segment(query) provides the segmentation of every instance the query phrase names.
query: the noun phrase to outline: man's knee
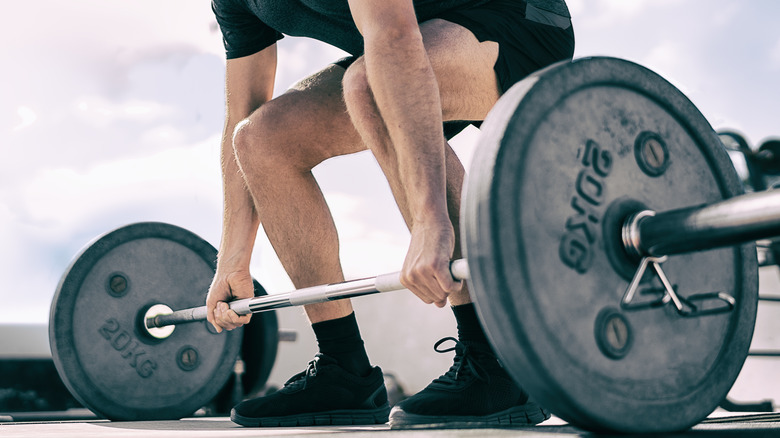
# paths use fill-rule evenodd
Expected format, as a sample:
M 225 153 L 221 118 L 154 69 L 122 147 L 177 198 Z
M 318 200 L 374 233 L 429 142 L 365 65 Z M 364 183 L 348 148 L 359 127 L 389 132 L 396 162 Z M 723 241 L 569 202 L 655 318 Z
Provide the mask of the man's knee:
M 343 78 L 343 92 L 348 111 L 369 111 L 375 106 L 368 79 L 363 58 L 361 57 L 354 62 L 346 71 Z
M 270 144 L 264 141 L 265 135 L 268 131 L 266 127 L 265 118 L 261 114 L 259 109 L 251 115 L 237 124 L 233 133 L 233 142 L 232 140 L 234 154 L 239 164 L 251 164 L 256 165 L 254 157 L 260 152 L 260 155 L 267 155 L 260 150 Z
M 289 146 L 294 139 L 295 131 L 291 126 L 292 122 L 285 105 L 272 100 L 266 103 L 245 119 L 236 125 L 233 135 L 233 145 L 234 155 L 239 164 L 245 172 L 249 169 L 262 169 L 267 172 L 271 168 L 296 166 L 300 164 L 294 161 L 300 158 L 295 156 L 295 149 Z

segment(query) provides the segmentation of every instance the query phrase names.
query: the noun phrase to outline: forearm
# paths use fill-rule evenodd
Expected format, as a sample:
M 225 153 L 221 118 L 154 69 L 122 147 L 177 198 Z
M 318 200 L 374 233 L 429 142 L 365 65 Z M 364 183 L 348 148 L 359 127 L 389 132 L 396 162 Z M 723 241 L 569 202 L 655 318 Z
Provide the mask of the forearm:
M 252 197 L 246 186 L 233 152 L 232 135 L 236 123 L 227 121 L 223 135 L 221 150 L 222 175 L 223 179 L 223 216 L 222 237 L 219 250 L 219 264 L 228 264 L 235 267 L 248 268 L 255 240 L 259 226 L 259 221 Z
M 248 117 L 258 108 L 272 98 L 276 66 L 276 44 L 257 53 L 246 57 L 227 60 L 226 71 L 226 118 L 221 145 L 221 158 L 223 182 L 223 224 L 218 265 L 241 269 L 248 269 L 253 247 L 259 226 L 259 220 L 253 199 L 245 184 L 244 177 L 235 158 L 233 144 L 233 135 L 237 124 Z
M 366 72 L 378 108 L 388 130 L 393 145 L 401 185 L 405 188 L 408 206 L 412 219 L 412 224 L 440 224 L 448 222 L 445 192 L 445 143 L 442 131 L 441 105 L 436 80 L 422 42 L 419 32 L 396 34 L 387 32 L 366 35 Z

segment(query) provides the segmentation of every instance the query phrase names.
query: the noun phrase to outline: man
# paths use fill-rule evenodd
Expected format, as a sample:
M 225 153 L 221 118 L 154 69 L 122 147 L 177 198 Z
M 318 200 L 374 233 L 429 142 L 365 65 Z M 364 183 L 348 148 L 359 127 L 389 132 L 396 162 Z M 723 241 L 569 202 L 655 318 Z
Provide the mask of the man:
M 224 219 L 217 271 L 207 298 L 208 320 L 219 330 L 237 328 L 250 320 L 229 310 L 226 301 L 253 296 L 248 262 L 260 223 L 296 288 L 343 281 L 335 224 L 310 169 L 327 158 L 370 149 L 380 164 L 412 235 L 400 281 L 424 302 L 442 307 L 449 301 L 457 318 L 458 336 L 454 347 L 442 351 L 456 351 L 452 368 L 418 394 L 396 405 L 389 415 L 390 427 L 417 427 L 436 424 L 482 426 L 537 424 L 548 417 L 502 369 L 481 329 L 465 286 L 451 277 L 448 261 L 459 256 L 458 212 L 464 169 L 446 142 L 442 129 L 443 121 L 482 121 L 502 92 L 533 71 L 573 55 L 574 37 L 564 0 L 362 0 L 213 0 L 212 5 L 224 37 L 227 54 L 226 81 L 227 114 L 222 144 L 224 188 Z M 321 350 L 305 371 L 293 377 L 277 393 L 238 404 L 230 415 L 235 422 L 248 426 L 385 423 L 389 410 L 381 370 L 369 363 L 349 300 L 305 306 Z M 284 34 L 312 37 L 334 45 L 353 55 L 323 69 L 272 100 L 277 41 Z

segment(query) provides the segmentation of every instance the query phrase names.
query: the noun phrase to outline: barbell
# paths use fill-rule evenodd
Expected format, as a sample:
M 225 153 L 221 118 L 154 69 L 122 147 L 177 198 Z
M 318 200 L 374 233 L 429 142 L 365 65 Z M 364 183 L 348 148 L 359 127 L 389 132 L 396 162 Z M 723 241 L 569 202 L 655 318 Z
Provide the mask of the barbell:
M 512 377 L 553 413 L 577 426 L 597 431 L 664 432 L 686 429 L 704 419 L 725 398 L 746 359 L 755 321 L 757 297 L 757 264 L 754 240 L 780 234 L 780 191 L 745 194 L 719 138 L 695 106 L 669 82 L 642 66 L 616 58 L 594 57 L 551 65 L 513 86 L 486 118 L 463 194 L 461 226 L 465 258 L 451 262 L 452 277 L 467 280 L 483 326 L 499 358 Z M 216 334 L 205 321 L 204 298 L 214 273 L 215 248 L 192 233 L 168 224 L 141 222 L 110 232 L 86 247 L 64 274 L 51 304 L 50 335 L 52 354 L 65 384 L 84 405 L 110 420 L 178 418 L 188 415 L 213 397 L 230 375 L 240 344 L 240 331 Z M 269 310 L 403 289 L 397 272 L 369 278 L 234 301 L 229 306 L 240 314 L 274 315 Z
M 620 232 L 623 239 L 622 244 L 627 256 L 641 261 L 633 279 L 639 281 L 650 262 L 659 271 L 664 257 L 687 252 L 706 250 L 729 246 L 770 236 L 780 235 L 780 191 L 744 195 L 707 206 L 685 208 L 664 212 L 658 215 L 653 210 L 643 210 L 626 217 Z M 400 280 L 400 271 L 371 277 L 298 289 L 289 292 L 232 301 L 228 307 L 240 316 L 288 307 L 294 307 L 405 289 Z M 150 335 L 160 340 L 172 335 L 174 325 L 206 320 L 207 308 L 202 306 L 174 311 L 165 305 L 158 304 L 149 308 L 143 315 L 143 329 Z M 467 259 L 457 259 L 450 262 L 450 275 L 457 280 L 469 280 L 468 263 Z M 734 305 L 734 298 L 726 294 L 695 297 L 695 301 L 719 300 L 725 303 L 724 310 L 731 310 Z M 686 310 L 679 301 L 675 303 L 680 314 L 691 312 L 693 316 L 703 311 L 688 299 Z M 630 307 L 638 283 L 625 292 L 623 307 Z M 679 299 L 673 287 L 669 287 L 665 292 L 664 300 L 674 302 Z

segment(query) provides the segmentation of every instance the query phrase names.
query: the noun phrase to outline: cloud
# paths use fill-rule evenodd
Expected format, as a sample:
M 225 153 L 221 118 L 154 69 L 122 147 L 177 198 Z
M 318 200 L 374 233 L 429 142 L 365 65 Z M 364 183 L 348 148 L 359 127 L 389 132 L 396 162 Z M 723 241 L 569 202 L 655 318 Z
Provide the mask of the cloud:
M 300 80 L 321 70 L 328 65 L 348 55 L 347 53 L 337 48 L 315 40 L 304 38 L 285 37 L 277 44 L 278 54 L 277 78 L 275 86 L 275 95 L 280 94 Z
M 60 78 L 65 85 L 50 98 L 45 98 L 49 90 L 21 82 L 20 87 L 29 89 L 0 103 L 0 113 L 13 113 L 7 130 L 0 126 L 0 146 L 6 158 L 0 162 L 0 186 L 23 186 L 38 169 L 68 168 L 81 173 L 97 164 L 126 158 L 132 159 L 155 154 L 165 149 L 190 147 L 221 133 L 224 114 L 224 65 L 217 55 L 199 53 L 191 49 L 163 56 L 158 53 L 136 59 L 137 63 L 124 66 L 115 65 L 112 69 L 90 71 L 78 74 L 79 67 L 64 66 Z M 17 109 L 12 110 L 7 106 L 17 102 Z
M 739 14 L 745 10 L 746 4 L 738 2 L 734 2 L 726 4 L 719 7 L 712 8 L 710 18 L 708 24 L 718 27 L 722 27 L 724 31 L 729 32 L 731 26 L 737 18 Z
M 73 108 L 75 114 L 86 126 L 92 128 L 109 126 L 117 123 L 128 122 L 148 124 L 167 118 L 174 114 L 177 110 L 171 106 L 152 100 L 131 99 L 123 101 L 112 101 L 100 96 L 83 96 L 74 103 Z
M 694 57 L 691 53 L 687 51 L 689 47 L 670 40 L 666 40 L 657 43 L 647 54 L 640 59 L 639 63 L 644 66 L 650 68 L 672 84 L 685 94 L 689 96 L 695 93 L 701 77 L 697 62 L 691 62 Z
M 646 16 L 654 11 L 661 10 L 667 11 L 674 7 L 681 0 L 634 0 L 630 1 L 616 0 L 568 0 L 567 4 L 572 15 L 575 20 L 575 30 L 579 24 L 591 28 L 608 28 L 625 24 Z
M 132 2 L 106 2 L 98 0 L 82 0 L 67 3 L 55 0 L 42 0 L 34 3 L 18 2 L 5 9 L 7 19 L 0 32 L 5 42 L 18 40 L 20 35 L 24 35 L 23 44 L 4 44 L 3 51 L 12 51 L 17 54 L 26 53 L 52 52 L 64 59 L 75 56 L 74 63 L 111 54 L 128 53 L 158 48 L 162 42 L 203 48 L 215 54 L 221 53 L 221 35 L 212 25 L 215 21 L 209 2 L 139 0 Z
M 341 253 L 344 264 L 345 275 L 353 278 L 376 275 L 384 270 L 399 270 L 403 262 L 408 244 L 408 237 L 400 215 L 390 194 L 377 190 L 379 196 L 374 201 L 346 192 L 330 193 L 327 197 L 341 241 Z M 361 210 L 367 208 L 377 209 L 385 214 L 388 219 L 382 223 L 368 220 Z
M 221 185 L 219 158 L 219 134 L 194 146 L 172 148 L 138 158 L 110 160 L 94 165 L 83 171 L 67 167 L 41 168 L 33 171 L 30 180 L 11 187 L 0 185 L 0 238 L 4 245 L 0 255 L 0 276 L 6 285 L 25 289 L 25 294 L 17 294 L 7 289 L 0 292 L 4 305 L 0 307 L 0 322 L 11 321 L 23 322 L 26 316 L 39 321 L 46 319 L 48 308 L 40 304 L 48 301 L 71 258 L 91 239 L 112 229 L 132 222 L 157 220 L 176 224 L 195 231 L 211 242 L 217 241 L 219 236 Z M 28 300 L 39 304 L 29 307 Z
M 778 39 L 772 47 L 768 56 L 769 62 L 770 60 L 770 65 L 772 70 L 780 70 L 780 39 Z
M 36 121 L 38 117 L 34 110 L 27 106 L 19 106 L 16 112 L 20 119 L 20 123 L 13 127 L 13 131 L 18 131 L 26 128 L 32 125 Z
M 36 224 L 46 228 L 48 233 L 61 234 L 78 228 L 80 224 L 114 209 L 123 209 L 130 205 L 138 206 L 166 199 L 179 199 L 187 193 L 197 192 L 199 196 L 217 205 L 221 197 L 218 147 L 219 137 L 215 136 L 199 145 L 189 147 L 173 148 L 138 158 L 107 161 L 93 166 L 85 172 L 80 172 L 68 167 L 41 169 L 36 172 L 30 182 L 13 190 L 14 208 L 27 224 Z
M 165 148 L 197 143 L 221 130 L 224 112 L 224 58 L 219 34 L 210 26 L 215 20 L 208 4 L 182 1 L 115 3 L 85 0 L 67 4 L 51 0 L 34 4 L 21 2 L 6 10 L 10 18 L 0 30 L 0 35 L 6 43 L 0 46 L 0 57 L 13 60 L 17 67 L 4 69 L 0 83 L 0 147 L 5 155 L 0 165 L 0 184 L 16 184 L 29 178 L 29 169 L 57 166 L 82 170 L 98 162 L 124 157 L 136 157 Z M 86 14 L 73 13 L 80 10 L 90 12 Z

